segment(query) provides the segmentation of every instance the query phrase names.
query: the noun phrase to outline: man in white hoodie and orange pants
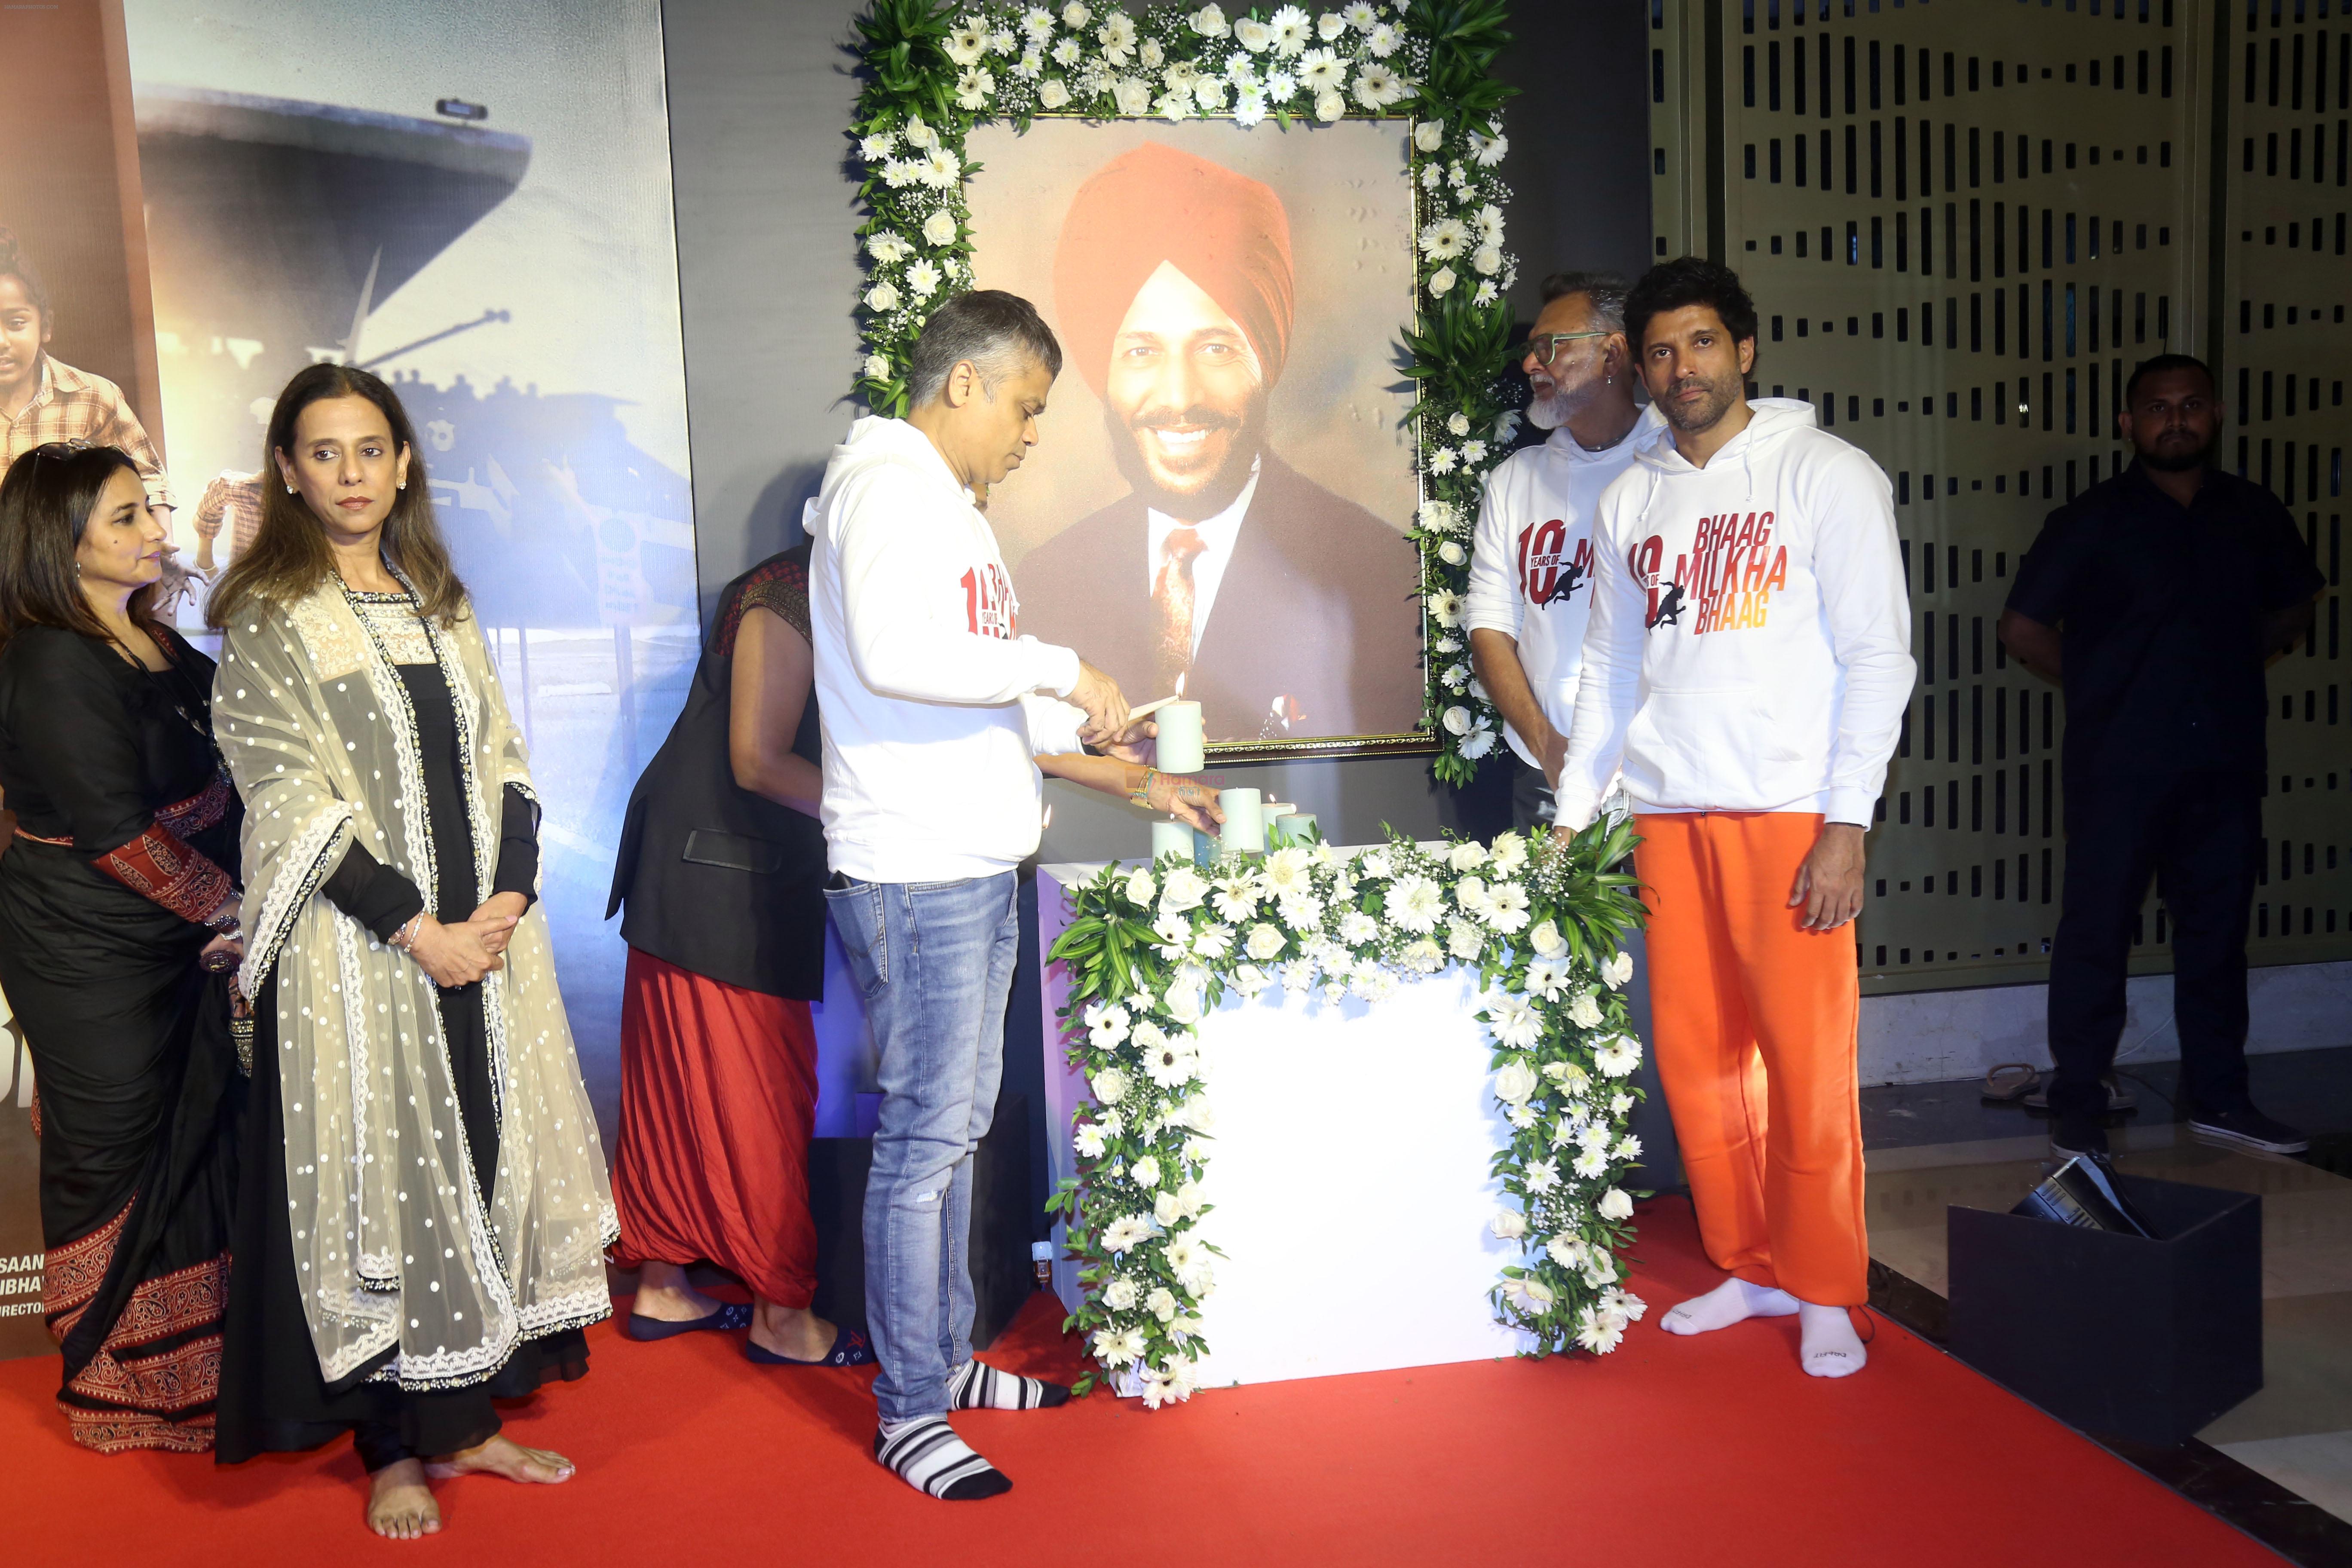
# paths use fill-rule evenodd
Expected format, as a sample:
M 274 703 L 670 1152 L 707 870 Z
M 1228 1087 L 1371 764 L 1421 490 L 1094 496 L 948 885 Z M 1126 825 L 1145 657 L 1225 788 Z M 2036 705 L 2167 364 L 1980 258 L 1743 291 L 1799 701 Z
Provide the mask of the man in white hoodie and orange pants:
M 1634 856 L 1646 905 L 1654 1047 L 1706 1252 L 1732 1278 L 1663 1317 L 1669 1332 L 1701 1333 L 1754 1317 L 1800 1316 L 1802 1369 L 1817 1376 L 1846 1376 L 1865 1361 L 1848 1310 L 1865 1302 L 1867 1257 L 1857 1090 L 1858 953 L 1849 925 L 1863 902 L 1864 844 L 1916 673 L 1890 485 L 1868 456 L 1817 427 L 1811 404 L 1744 396 L 1755 356 L 1757 312 L 1733 271 L 1688 257 L 1654 268 L 1629 294 L 1625 325 L 1646 385 L 1672 430 L 1603 494 L 1595 525 L 1594 595 L 1557 814 L 1570 828 L 1589 824 L 1620 768 L 1642 839 Z

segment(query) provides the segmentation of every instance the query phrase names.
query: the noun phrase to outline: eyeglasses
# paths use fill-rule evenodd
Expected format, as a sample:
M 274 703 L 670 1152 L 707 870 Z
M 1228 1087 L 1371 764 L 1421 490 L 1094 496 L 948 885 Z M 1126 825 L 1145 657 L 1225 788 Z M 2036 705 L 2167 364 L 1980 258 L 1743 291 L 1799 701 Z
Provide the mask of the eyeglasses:
M 1562 344 L 1581 339 L 1614 335 L 1609 329 L 1597 329 L 1580 332 L 1547 334 L 1529 338 L 1529 351 L 1538 365 L 1549 366 L 1553 363 Z

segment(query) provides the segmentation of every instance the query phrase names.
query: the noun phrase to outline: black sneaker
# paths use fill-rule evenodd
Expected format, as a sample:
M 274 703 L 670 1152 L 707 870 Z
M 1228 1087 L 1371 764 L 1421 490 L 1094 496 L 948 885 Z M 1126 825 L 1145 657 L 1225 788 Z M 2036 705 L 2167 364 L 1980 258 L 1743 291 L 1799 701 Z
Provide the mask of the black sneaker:
M 2273 1120 L 2249 1107 L 2218 1113 L 2193 1113 L 2188 1121 L 2191 1134 L 2204 1140 L 2269 1153 L 2292 1154 L 2308 1152 L 2311 1142 L 2301 1131 Z

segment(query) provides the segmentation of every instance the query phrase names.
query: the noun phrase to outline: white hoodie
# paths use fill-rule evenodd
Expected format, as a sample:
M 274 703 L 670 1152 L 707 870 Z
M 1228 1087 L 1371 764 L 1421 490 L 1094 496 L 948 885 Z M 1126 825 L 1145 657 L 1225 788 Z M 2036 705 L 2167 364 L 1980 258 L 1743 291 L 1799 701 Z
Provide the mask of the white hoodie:
M 1464 627 L 1498 631 L 1517 640 L 1518 660 L 1548 721 L 1565 735 L 1573 714 L 1591 595 L 1593 516 L 1601 493 L 1633 463 L 1637 452 L 1664 439 L 1665 426 L 1655 407 L 1650 405 L 1619 443 L 1599 450 L 1585 449 L 1562 425 L 1541 445 L 1515 453 L 1494 469 L 1485 481 L 1469 574 Z M 1506 724 L 1506 734 L 1515 752 L 1530 766 L 1541 768 L 1543 760 L 1517 731 Z
M 1013 868 L 1040 843 L 1042 785 L 1023 699 L 1042 689 L 1066 695 L 1079 677 L 1076 652 L 1016 636 L 1017 603 L 992 531 L 925 434 L 896 418 L 859 417 L 827 462 L 813 536 L 810 614 L 823 744 L 823 819 L 833 869 L 864 880 L 898 883 L 990 876 Z
M 1754 399 L 1751 423 L 1697 469 L 1667 440 L 1645 450 L 1601 498 L 1594 531 L 1597 561 L 1581 684 L 1558 798 L 1559 820 L 1576 828 L 1590 824 L 1618 769 L 1637 812 L 1821 812 L 1827 821 L 1869 826 L 1915 677 L 1906 592 L 1887 478 L 1865 454 L 1816 426 L 1811 405 L 1793 400 Z

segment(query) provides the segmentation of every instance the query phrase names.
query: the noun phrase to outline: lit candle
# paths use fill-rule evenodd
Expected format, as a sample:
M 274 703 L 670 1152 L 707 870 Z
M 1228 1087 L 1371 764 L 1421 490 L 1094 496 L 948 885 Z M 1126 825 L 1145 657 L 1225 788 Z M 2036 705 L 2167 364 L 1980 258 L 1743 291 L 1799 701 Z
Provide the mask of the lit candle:
M 1316 815 L 1292 809 L 1275 818 L 1272 837 L 1278 842 L 1304 845 L 1309 842 L 1309 836 L 1318 826 Z
M 1221 841 L 1225 849 L 1263 854 L 1265 846 L 1262 791 L 1252 788 L 1221 790 L 1218 795 L 1219 805 L 1225 816 Z
M 1151 823 L 1151 856 L 1155 862 L 1171 852 L 1189 858 L 1194 852 L 1194 832 L 1189 825 L 1171 818 Z
M 1179 774 L 1198 773 L 1204 765 L 1202 713 L 1200 702 L 1179 699 L 1163 702 L 1153 714 L 1158 726 L 1154 765 L 1160 771 Z

